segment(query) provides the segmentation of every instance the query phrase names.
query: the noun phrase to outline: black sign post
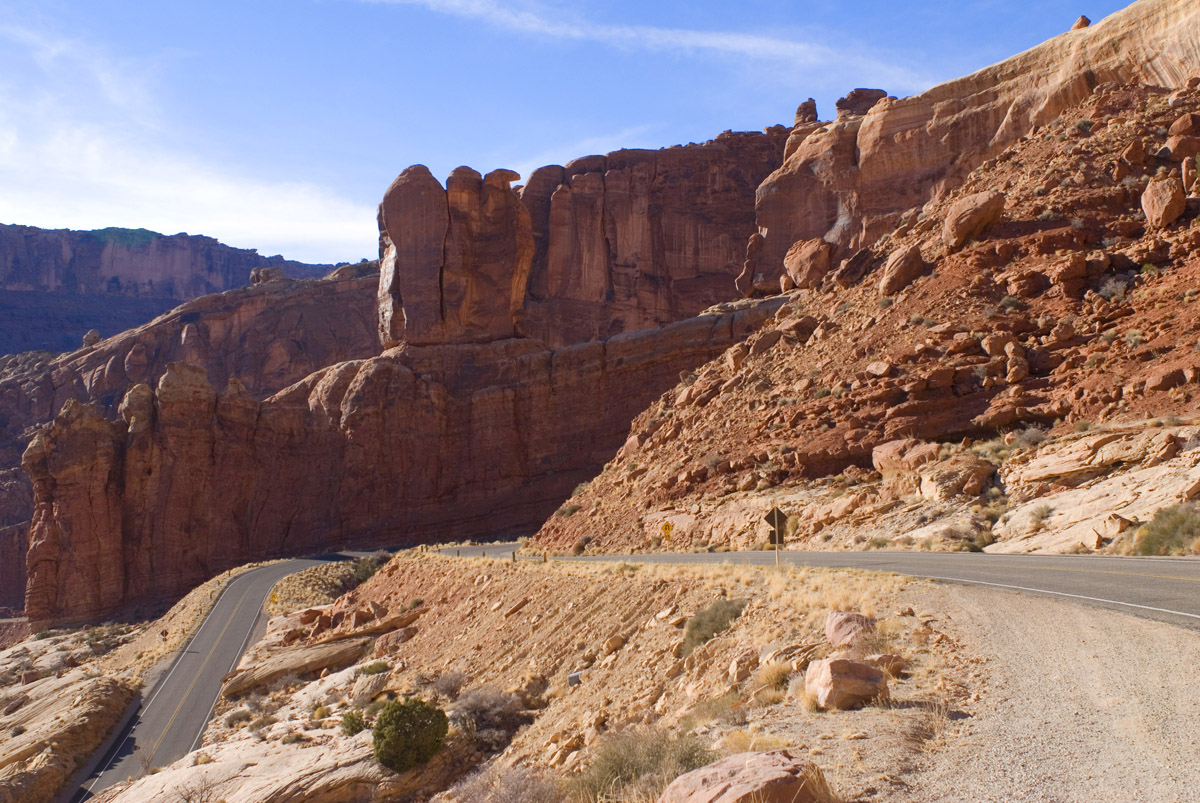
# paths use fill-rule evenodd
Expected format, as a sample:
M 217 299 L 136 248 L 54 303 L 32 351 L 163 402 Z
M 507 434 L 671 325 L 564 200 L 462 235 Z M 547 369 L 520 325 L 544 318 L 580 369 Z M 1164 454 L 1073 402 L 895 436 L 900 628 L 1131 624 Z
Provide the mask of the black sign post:
M 787 514 L 781 511 L 778 507 L 774 508 L 766 515 L 765 520 L 772 528 L 771 541 L 774 544 L 776 553 L 776 565 L 779 565 L 779 552 L 786 536 Z

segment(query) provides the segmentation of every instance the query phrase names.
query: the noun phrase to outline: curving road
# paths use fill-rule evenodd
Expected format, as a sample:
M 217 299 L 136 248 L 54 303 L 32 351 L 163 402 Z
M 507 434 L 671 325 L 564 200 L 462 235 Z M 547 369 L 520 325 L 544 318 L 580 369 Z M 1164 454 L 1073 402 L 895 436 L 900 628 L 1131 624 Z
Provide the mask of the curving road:
M 215 706 L 223 677 L 234 667 L 252 638 L 266 628 L 261 614 L 266 598 L 274 584 L 287 575 L 332 560 L 346 559 L 346 554 L 325 558 L 288 560 L 249 571 L 233 579 L 219 596 L 207 618 L 167 670 L 153 685 L 135 717 L 126 727 L 94 771 L 70 799 L 74 803 L 86 800 L 118 782 L 143 774 L 148 768 L 164 766 L 187 754 L 197 746 Z
M 1200 560 L 1186 559 L 905 552 L 784 552 L 778 556 L 783 564 L 831 568 L 850 568 L 891 572 L 940 581 L 970 584 L 1058 597 L 1200 630 Z M 217 701 L 222 677 L 234 667 L 252 638 L 263 629 L 262 607 L 271 587 L 284 576 L 325 561 L 352 558 L 355 552 L 322 558 L 291 560 L 252 570 L 234 579 L 225 589 L 197 633 L 150 692 L 148 700 L 71 801 L 81 801 L 152 766 L 164 766 L 196 748 Z M 616 561 L 644 563 L 774 565 L 775 552 L 732 552 L 728 553 L 664 553 L 567 558 L 555 560 Z M 446 554 L 474 557 L 512 558 L 519 544 L 504 543 L 442 550 Z
M 1200 629 L 1200 559 L 1032 555 L 995 555 L 983 553 L 875 552 L 798 552 L 782 551 L 779 556 L 783 564 L 830 568 L 851 568 L 898 573 L 921 578 L 1007 589 L 1019 592 L 1054 596 L 1195 629 Z M 569 560 L 668 563 L 774 565 L 776 553 L 768 551 L 716 553 L 659 553 L 573 558 Z M 517 544 L 500 544 L 450 550 L 466 556 L 510 557 Z

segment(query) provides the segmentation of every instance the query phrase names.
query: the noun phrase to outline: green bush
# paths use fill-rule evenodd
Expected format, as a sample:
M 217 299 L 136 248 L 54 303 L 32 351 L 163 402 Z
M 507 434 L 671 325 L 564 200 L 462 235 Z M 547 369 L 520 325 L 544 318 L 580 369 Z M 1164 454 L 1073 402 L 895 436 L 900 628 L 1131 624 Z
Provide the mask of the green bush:
M 448 720 L 446 714 L 440 709 L 415 697 L 402 701 L 392 701 L 387 704 L 377 718 L 374 729 L 374 754 L 379 763 L 396 772 L 403 772 L 426 764 L 441 748 L 448 732 Z
M 367 725 L 362 713 L 357 710 L 352 710 L 343 715 L 341 724 L 341 728 L 344 734 L 348 736 L 354 736 L 366 729 Z
M 720 600 L 697 613 L 688 621 L 683 648 L 683 656 L 688 655 L 694 650 L 728 628 L 748 604 L 748 600 Z
M 389 670 L 389 666 L 387 662 L 383 661 L 377 661 L 364 666 L 360 670 L 360 675 L 375 675 L 384 673 Z
M 1179 555 L 1195 554 L 1200 552 L 1200 507 L 1193 504 L 1181 504 L 1160 509 L 1151 521 L 1137 531 L 1132 550 L 1134 554 L 1152 556 Z

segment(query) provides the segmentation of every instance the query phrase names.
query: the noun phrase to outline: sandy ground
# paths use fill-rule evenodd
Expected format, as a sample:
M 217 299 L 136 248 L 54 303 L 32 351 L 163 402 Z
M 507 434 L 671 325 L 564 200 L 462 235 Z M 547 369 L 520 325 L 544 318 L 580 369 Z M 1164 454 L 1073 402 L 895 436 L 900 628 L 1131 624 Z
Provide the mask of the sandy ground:
M 968 681 L 978 699 L 961 706 L 952 728 L 958 732 L 931 748 L 915 774 L 906 778 L 910 789 L 892 799 L 911 801 L 1052 801 L 1056 803 L 1104 800 L 1155 801 L 1191 801 L 1200 798 L 1200 693 L 1195 682 L 1200 662 L 1200 632 L 1089 607 L 1005 592 L 942 584 L 920 590 L 926 608 L 939 616 L 938 629 L 984 660 L 978 676 Z

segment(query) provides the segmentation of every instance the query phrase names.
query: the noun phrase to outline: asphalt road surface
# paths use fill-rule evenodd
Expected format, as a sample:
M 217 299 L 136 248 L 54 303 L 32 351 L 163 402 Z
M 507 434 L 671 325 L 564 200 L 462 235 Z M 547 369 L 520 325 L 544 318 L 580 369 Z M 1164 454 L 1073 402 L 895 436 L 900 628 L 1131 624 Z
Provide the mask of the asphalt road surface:
M 195 749 L 215 707 L 223 676 L 233 669 L 251 639 L 265 630 L 265 619 L 260 616 L 267 596 L 274 584 L 287 575 L 324 562 L 342 559 L 346 556 L 332 556 L 328 558 L 291 560 L 255 569 L 238 576 L 227 585 L 200 628 L 169 668 L 151 688 L 138 714 L 100 763 L 96 772 L 85 781 L 71 801 L 84 801 L 114 784 L 143 774 L 148 768 L 165 766 Z
M 970 584 L 1062 598 L 1200 630 L 1200 560 L 1187 559 L 1009 555 L 911 552 L 783 552 L 778 557 L 783 564 L 831 568 L 851 568 L 891 572 L 940 581 Z M 118 782 L 140 775 L 149 767 L 165 766 L 196 748 L 215 707 L 222 679 L 235 665 L 251 640 L 265 628 L 261 610 L 271 587 L 284 576 L 328 560 L 352 557 L 353 553 L 328 558 L 291 560 L 247 572 L 229 583 L 196 635 L 153 688 L 135 720 L 72 800 L 82 801 Z M 772 565 L 777 560 L 774 551 L 716 553 L 665 553 L 572 558 L 568 560 L 662 563 Z M 442 550 L 443 554 L 477 557 L 511 558 L 519 545 L 504 543 Z
M 991 554 L 869 551 L 865 552 L 782 552 L 779 559 L 783 564 L 833 568 L 853 568 L 896 573 L 942 581 L 963 583 L 1063 598 L 1200 630 L 1200 560 L 1191 558 L 1154 558 Z M 776 559 L 773 551 L 714 553 L 661 553 L 578 558 L 573 560 L 599 560 L 644 563 L 692 563 L 772 565 Z M 500 544 L 457 549 L 464 556 L 510 557 L 517 544 Z

